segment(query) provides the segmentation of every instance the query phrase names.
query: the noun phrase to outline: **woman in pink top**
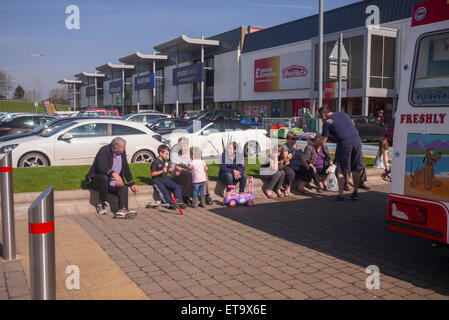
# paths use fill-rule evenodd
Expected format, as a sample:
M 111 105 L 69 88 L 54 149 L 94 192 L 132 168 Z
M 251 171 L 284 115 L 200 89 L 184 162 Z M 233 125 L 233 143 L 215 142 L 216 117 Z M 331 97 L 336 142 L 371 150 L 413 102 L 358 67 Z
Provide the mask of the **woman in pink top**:
M 189 165 L 189 169 L 192 175 L 193 191 L 193 200 L 192 207 L 194 208 L 198 207 L 198 192 L 200 196 L 200 202 L 199 207 L 205 207 L 205 195 L 204 191 L 206 182 L 207 180 L 207 176 L 206 172 L 208 169 L 206 164 L 204 160 L 202 160 L 201 150 L 197 147 L 191 147 L 190 149 L 191 161 Z

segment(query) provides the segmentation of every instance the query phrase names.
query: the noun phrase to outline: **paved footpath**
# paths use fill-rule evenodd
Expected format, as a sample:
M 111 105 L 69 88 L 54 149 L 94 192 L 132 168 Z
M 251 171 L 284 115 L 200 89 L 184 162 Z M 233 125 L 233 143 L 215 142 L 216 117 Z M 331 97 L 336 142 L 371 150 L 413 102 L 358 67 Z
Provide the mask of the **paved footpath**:
M 341 204 L 333 201 L 335 193 L 312 194 L 307 196 L 295 195 L 288 199 L 271 200 L 258 196 L 255 207 L 227 208 L 217 203 L 205 209 L 185 209 L 183 217 L 175 211 L 163 209 L 140 209 L 136 220 L 117 220 L 109 216 L 86 215 L 56 218 L 58 299 L 304 299 L 449 299 L 449 252 L 432 247 L 429 241 L 388 230 L 386 223 L 386 205 L 389 183 L 377 181 L 369 192 L 361 192 L 360 201 Z M 19 296 L 10 293 L 14 283 L 24 297 L 27 278 L 26 223 L 18 223 L 18 251 L 21 256 L 17 271 L 7 271 L 6 262 L 0 262 L 0 299 L 11 299 Z M 69 291 L 65 286 L 65 267 L 69 264 L 78 265 L 81 272 L 81 289 Z M 365 268 L 375 264 L 380 270 L 380 289 L 367 290 Z M 16 279 L 15 283 L 7 279 Z

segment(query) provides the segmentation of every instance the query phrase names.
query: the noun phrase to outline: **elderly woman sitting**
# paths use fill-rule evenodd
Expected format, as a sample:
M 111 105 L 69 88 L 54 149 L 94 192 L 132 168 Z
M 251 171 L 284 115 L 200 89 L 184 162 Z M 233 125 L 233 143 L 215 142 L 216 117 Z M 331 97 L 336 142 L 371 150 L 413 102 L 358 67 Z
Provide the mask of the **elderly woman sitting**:
M 303 194 L 306 193 L 304 188 L 307 182 L 308 184 L 313 178 L 317 185 L 319 194 L 324 191 L 324 185 L 320 176 L 326 173 L 327 167 L 332 163 L 331 156 L 328 149 L 325 145 L 325 141 L 323 137 L 318 135 L 313 139 L 309 140 L 308 144 L 305 148 L 301 156 L 301 163 L 300 168 L 298 174 L 300 179 L 300 183 L 298 185 L 298 191 Z
M 179 144 L 179 149 L 172 150 L 171 159 L 177 167 L 175 174 L 174 181 L 181 187 L 183 199 L 184 203 L 188 204 L 192 204 L 191 198 L 193 198 L 193 190 L 192 173 L 188 168 L 191 161 L 190 152 L 189 142 L 187 138 L 182 137 L 178 140 Z M 205 187 L 206 204 L 212 204 L 212 200 L 210 196 L 208 183 L 210 183 L 206 174 L 207 179 Z

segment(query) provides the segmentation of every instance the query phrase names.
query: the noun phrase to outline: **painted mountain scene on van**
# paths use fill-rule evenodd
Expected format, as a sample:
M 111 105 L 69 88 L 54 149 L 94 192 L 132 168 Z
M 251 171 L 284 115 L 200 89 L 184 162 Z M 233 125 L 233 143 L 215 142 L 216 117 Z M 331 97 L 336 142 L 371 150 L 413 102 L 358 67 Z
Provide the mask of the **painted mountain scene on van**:
M 430 135 L 424 135 L 418 134 L 416 139 L 411 143 L 407 145 L 407 154 L 421 154 L 425 155 L 428 149 L 432 149 L 436 153 L 449 154 L 449 139 L 445 134 L 444 136 L 447 140 L 440 138 L 436 140 L 428 142 L 426 140 L 423 136 L 427 137 Z M 431 135 L 434 136 L 436 135 Z

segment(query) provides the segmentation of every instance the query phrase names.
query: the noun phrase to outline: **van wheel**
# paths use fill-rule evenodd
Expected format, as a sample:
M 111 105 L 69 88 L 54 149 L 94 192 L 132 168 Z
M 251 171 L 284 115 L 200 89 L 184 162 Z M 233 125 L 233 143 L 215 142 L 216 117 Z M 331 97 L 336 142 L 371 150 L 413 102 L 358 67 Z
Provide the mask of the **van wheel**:
M 47 158 L 43 154 L 36 152 L 32 152 L 26 154 L 20 158 L 18 165 L 18 167 L 44 167 L 49 166 L 49 162 Z
M 150 163 L 150 164 L 155 160 L 155 156 L 154 155 L 151 151 L 146 150 L 142 150 L 135 153 L 132 158 L 131 163 Z

